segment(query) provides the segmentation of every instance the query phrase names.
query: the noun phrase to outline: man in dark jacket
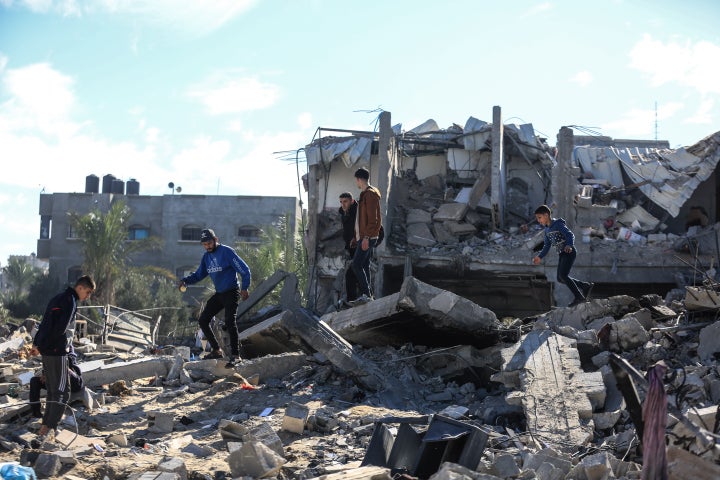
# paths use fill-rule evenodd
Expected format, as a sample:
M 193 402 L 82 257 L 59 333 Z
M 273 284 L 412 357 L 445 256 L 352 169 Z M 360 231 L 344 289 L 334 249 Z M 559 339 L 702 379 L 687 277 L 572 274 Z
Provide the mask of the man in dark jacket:
M 339 197 L 341 206 L 339 212 L 341 219 L 343 231 L 343 239 L 345 243 L 345 249 L 349 254 L 349 258 L 352 259 L 357 247 L 357 242 L 355 236 L 355 228 L 357 209 L 357 203 L 350 192 L 343 192 Z M 346 268 L 345 273 L 345 278 L 346 302 L 354 301 L 357 297 L 357 279 L 352 268 Z
M 32 416 L 38 418 L 42 418 L 40 399 L 41 389 L 46 389 L 46 379 L 43 371 L 42 375 L 31 377 L 30 384 L 29 401 L 30 403 Z M 69 359 L 69 370 L 70 392 L 75 393 L 81 391 L 84 385 L 82 377 L 82 373 L 77 363 L 77 356 L 72 348 L 68 355 Z
M 94 291 L 96 287 L 95 283 L 90 276 L 84 275 L 77 280 L 74 287 L 69 287 L 51 299 L 47 307 L 33 342 L 42 356 L 42 362 L 47 392 L 46 407 L 39 433 L 41 437 L 46 435 L 50 430 L 55 430 L 63 416 L 70 393 L 70 382 L 69 378 L 70 362 L 70 354 L 74 335 L 77 307 L 78 303 L 87 299 Z

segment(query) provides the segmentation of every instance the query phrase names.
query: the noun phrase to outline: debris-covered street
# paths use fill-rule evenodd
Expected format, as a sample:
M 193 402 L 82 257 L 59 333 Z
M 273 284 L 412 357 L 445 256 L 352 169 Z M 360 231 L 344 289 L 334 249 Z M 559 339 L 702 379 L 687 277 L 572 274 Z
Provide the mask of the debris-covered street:
M 391 344 L 366 347 L 345 343 L 345 352 L 334 343 L 343 341 L 329 326 L 346 314 L 357 320 L 352 329 L 358 339 L 378 326 L 373 313 L 383 300 L 324 316 L 323 321 L 306 314 L 285 312 L 257 325 L 255 334 L 278 339 L 296 337 L 299 350 L 247 359 L 231 370 L 220 360 L 194 360 L 196 348 L 172 346 L 131 354 L 78 342 L 87 390 L 74 396 L 72 415 L 67 415 L 57 438 L 40 445 L 34 443 L 38 420 L 28 415 L 26 380 L 39 365 L 38 357 L 28 357 L 31 321 L 15 332 L 3 332 L 2 461 L 31 466 L 39 477 L 76 479 L 183 478 L 394 478 L 501 478 L 641 478 L 643 465 L 660 462 L 661 457 L 643 458 L 643 439 L 653 434 L 667 437 L 668 478 L 717 478 L 719 471 L 715 413 L 720 399 L 720 375 L 714 365 L 720 346 L 715 311 L 686 310 L 681 300 L 666 304 L 658 295 L 638 298 L 623 296 L 596 299 L 572 308 L 558 308 L 533 318 L 493 320 L 494 327 L 470 322 L 452 327 L 459 331 L 496 330 L 493 344 L 479 349 L 470 342 L 436 348 L 400 341 L 404 332 L 412 339 L 412 328 L 401 314 Z M 410 279 L 394 300 L 396 309 L 414 312 L 419 329 L 445 331 L 449 317 L 483 308 L 453 294 Z M 667 409 L 667 430 L 651 431 L 647 412 L 643 413 L 650 389 L 644 374 L 660 362 L 668 367 L 662 378 Z M 302 330 L 314 320 L 333 338 Z M 384 328 L 391 328 L 393 316 L 385 314 Z M 426 298 L 426 306 L 414 305 L 418 297 Z

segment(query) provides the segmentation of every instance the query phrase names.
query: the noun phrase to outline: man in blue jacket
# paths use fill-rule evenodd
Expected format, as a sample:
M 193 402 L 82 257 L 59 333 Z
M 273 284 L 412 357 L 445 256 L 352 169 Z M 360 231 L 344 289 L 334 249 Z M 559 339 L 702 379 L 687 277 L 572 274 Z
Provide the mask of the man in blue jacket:
M 240 299 L 245 300 L 250 296 L 248 290 L 251 280 L 251 273 L 247 264 L 237 254 L 232 248 L 221 244 L 212 229 L 204 229 L 201 233 L 201 242 L 206 251 L 197 270 L 181 280 L 180 286 L 195 284 L 209 275 L 215 287 L 215 292 L 208 300 L 199 317 L 199 323 L 203 333 L 211 346 L 212 351 L 203 358 L 208 359 L 219 359 L 223 357 L 223 353 L 210 325 L 211 319 L 224 308 L 225 314 L 225 327 L 230 335 L 231 351 L 227 367 L 232 367 L 239 358 L 239 341 L 236 320 L 236 314 Z M 242 283 L 237 282 L 239 273 Z
M 557 270 L 557 280 L 567 286 L 575 298 L 568 306 L 572 307 L 586 301 L 594 285 L 592 282 L 584 282 L 568 276 L 576 258 L 577 252 L 574 246 L 574 234 L 567 226 L 565 220 L 561 218 L 556 219 L 551 217 L 552 213 L 548 205 L 540 205 L 535 211 L 536 219 L 540 225 L 544 227 L 544 245 L 540 253 L 533 258 L 533 264 L 538 265 L 554 245 L 559 255 Z
M 70 356 L 75 329 L 77 304 L 87 299 L 94 291 L 96 287 L 95 283 L 90 276 L 84 275 L 77 280 L 74 287 L 69 287 L 51 299 L 48 305 L 33 341 L 34 345 L 42 356 L 42 363 L 47 391 L 45 412 L 43 416 L 39 434 L 42 438 L 51 430 L 55 430 L 61 419 L 70 396 L 70 387 L 71 383 L 69 378 L 70 362 Z

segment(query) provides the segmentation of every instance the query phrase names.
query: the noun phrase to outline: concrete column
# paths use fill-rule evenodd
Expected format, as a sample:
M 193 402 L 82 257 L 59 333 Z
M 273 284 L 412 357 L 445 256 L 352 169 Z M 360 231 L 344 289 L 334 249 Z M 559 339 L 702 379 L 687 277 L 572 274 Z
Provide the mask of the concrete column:
M 557 146 L 558 150 L 557 159 L 557 165 L 552 171 L 552 185 L 551 190 L 553 202 L 551 206 L 554 218 L 564 218 L 569 228 L 573 228 L 575 224 L 574 198 L 577 188 L 577 178 L 579 175 L 579 168 L 572 165 L 572 154 L 574 146 L 574 137 L 573 130 L 568 127 L 562 127 L 559 132 L 557 138 Z
M 506 182 L 503 141 L 504 133 L 504 127 L 502 121 L 501 108 L 498 106 L 493 106 L 493 113 L 492 142 L 491 195 L 491 204 L 492 206 L 495 226 L 503 230 L 505 221 L 504 217 L 505 187 Z
M 381 200 L 380 204 L 382 221 L 385 232 L 385 239 L 377 250 L 378 256 L 378 267 L 373 280 L 373 291 L 376 298 L 384 295 L 383 282 L 384 270 L 382 262 L 381 255 L 385 250 L 388 241 L 392 226 L 392 219 L 387 215 L 390 210 L 388 201 L 391 196 L 391 191 L 394 174 L 395 145 L 391 122 L 391 113 L 386 111 L 380 114 L 379 121 L 378 158 L 376 172 L 371 172 L 374 181 L 371 183 L 377 186 L 381 194 Z
M 318 164 L 310 167 L 308 171 L 308 188 L 307 231 L 302 233 L 306 248 L 308 259 L 308 275 L 307 290 L 304 295 L 307 300 L 308 308 L 314 309 L 316 302 L 315 293 L 317 288 L 318 282 L 316 266 L 317 258 L 317 232 L 319 200 L 319 173 L 322 174 L 322 164 Z

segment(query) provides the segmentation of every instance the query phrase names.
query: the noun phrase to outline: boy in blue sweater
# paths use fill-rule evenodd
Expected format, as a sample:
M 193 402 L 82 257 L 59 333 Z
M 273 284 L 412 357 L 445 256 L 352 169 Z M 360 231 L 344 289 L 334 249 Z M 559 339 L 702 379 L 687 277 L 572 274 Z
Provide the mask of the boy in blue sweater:
M 565 220 L 552 218 L 550 208 L 546 205 L 541 205 L 534 211 L 536 219 L 540 225 L 544 227 L 544 246 L 540 253 L 533 258 L 533 264 L 538 265 L 554 245 L 559 255 L 557 270 L 557 280 L 567 286 L 574 295 L 574 299 L 568 306 L 574 306 L 586 301 L 594 285 L 593 283 L 581 281 L 568 276 L 576 258 L 577 252 L 574 246 L 574 234 L 567 226 Z
M 240 299 L 245 300 L 249 297 L 248 289 L 251 282 L 251 273 L 247 264 L 232 248 L 221 244 L 212 229 L 204 229 L 201 233 L 201 242 L 206 251 L 196 272 L 184 277 L 180 282 L 181 287 L 197 283 L 209 275 L 215 287 L 215 292 L 208 300 L 199 318 L 199 325 L 213 350 L 203 358 L 208 359 L 219 359 L 223 357 L 223 353 L 215 336 L 210 326 L 210 322 L 214 316 L 224 309 L 225 313 L 225 326 L 230 336 L 231 352 L 227 366 L 231 368 L 239 358 L 239 344 L 237 324 L 235 318 Z M 238 273 L 241 278 L 241 285 L 238 281 Z

